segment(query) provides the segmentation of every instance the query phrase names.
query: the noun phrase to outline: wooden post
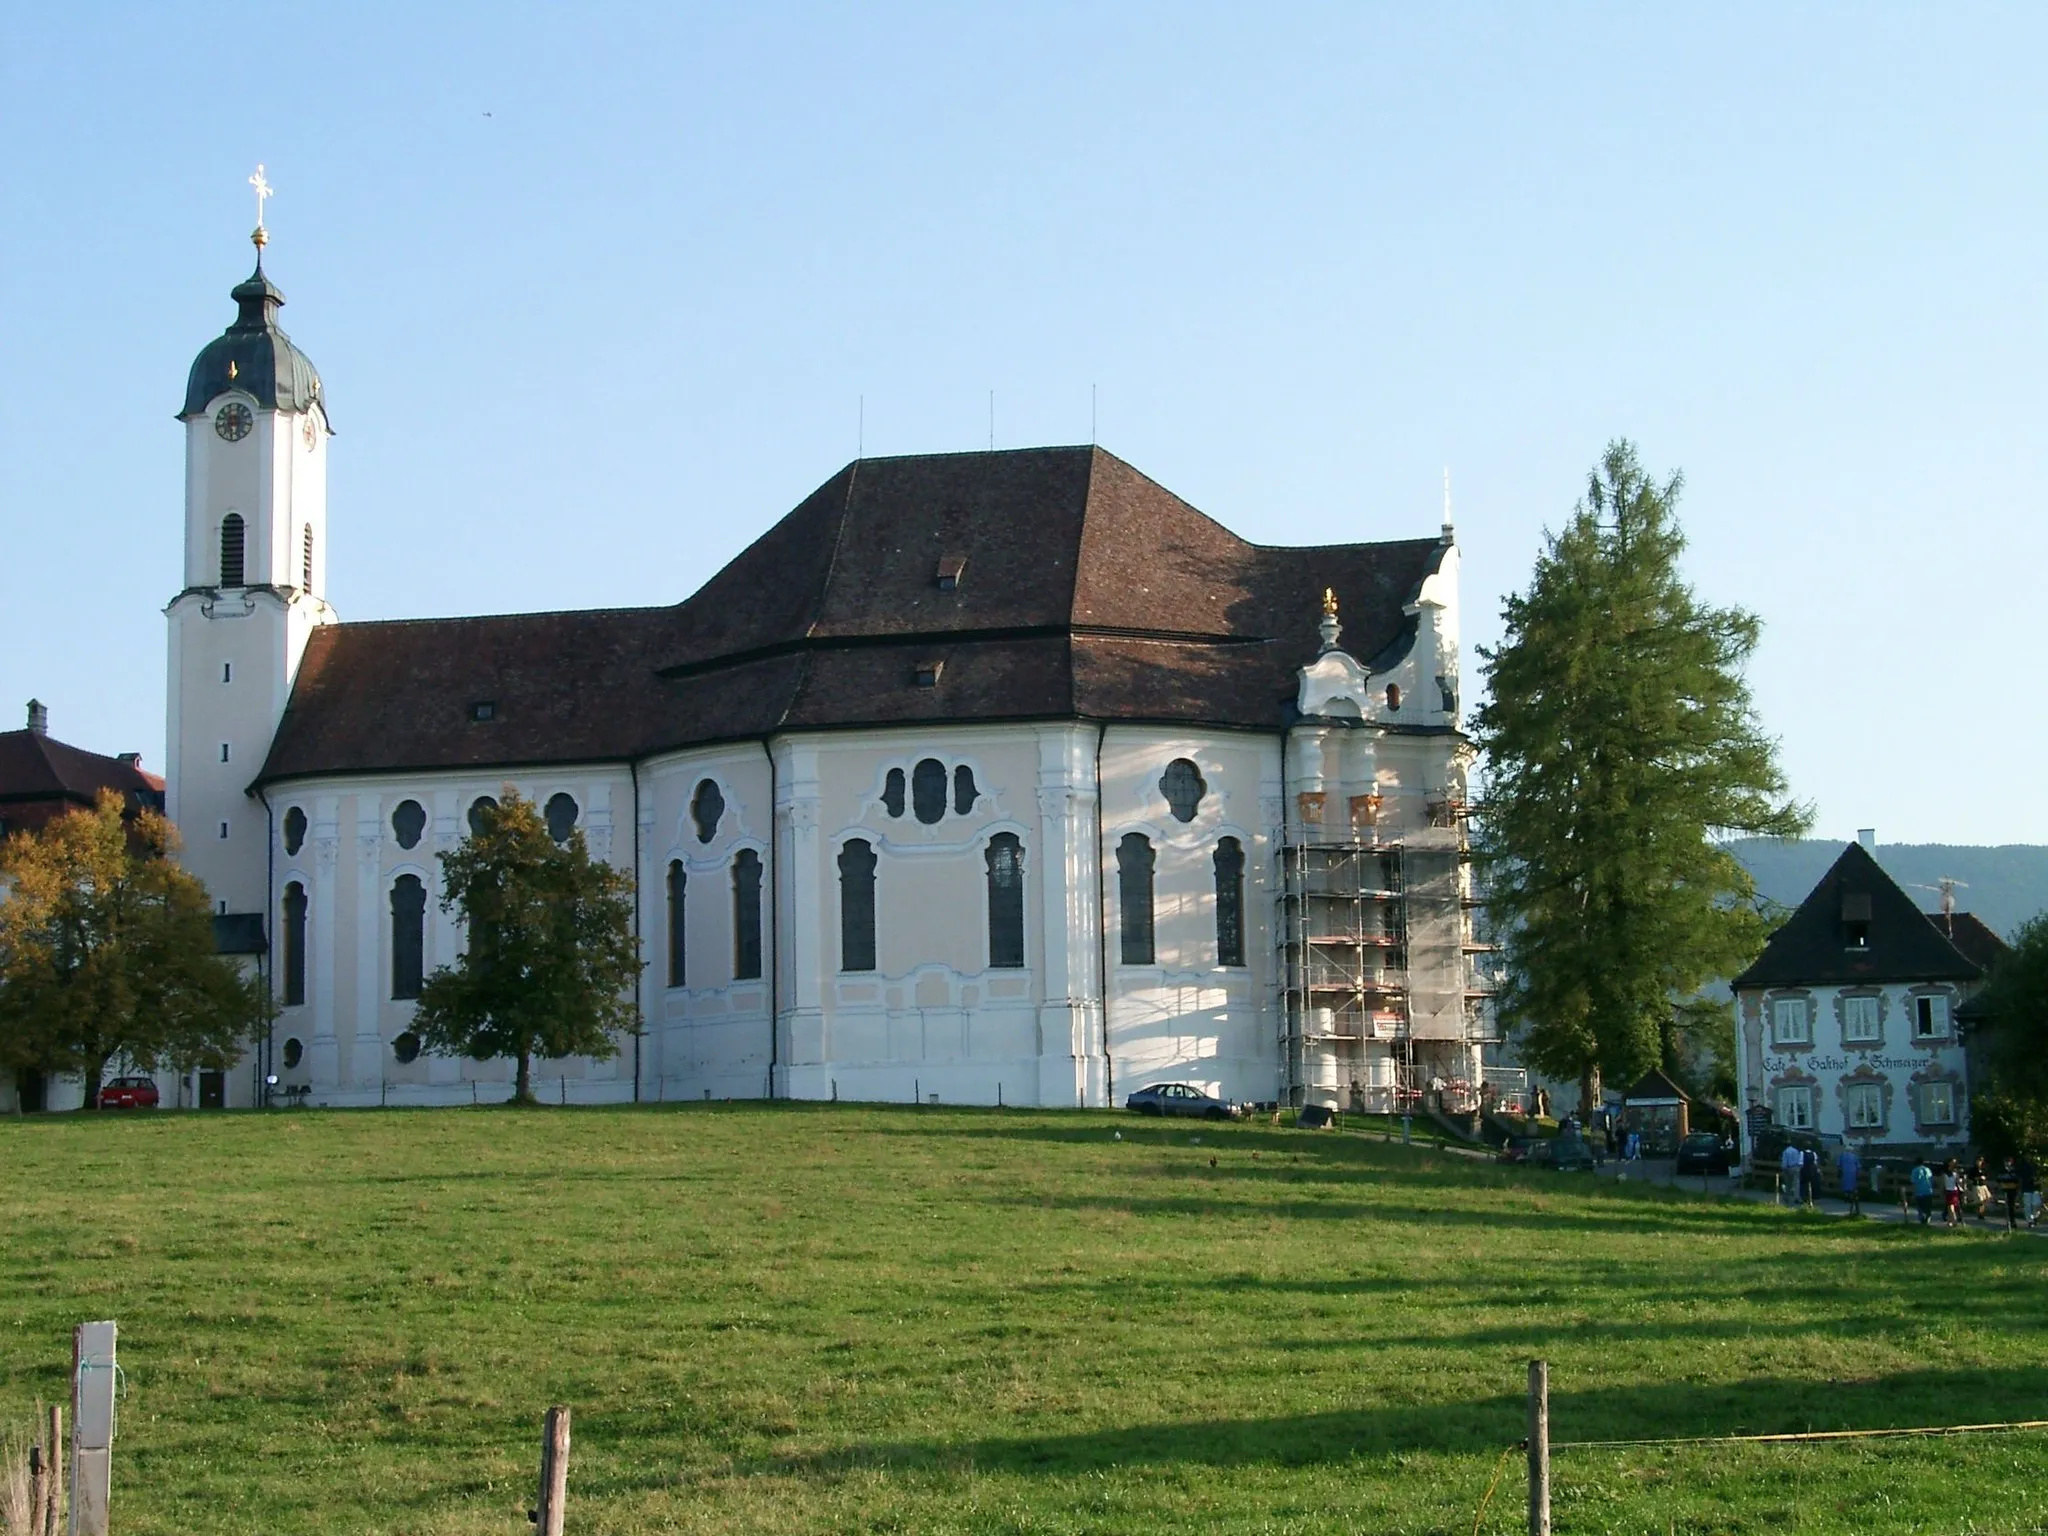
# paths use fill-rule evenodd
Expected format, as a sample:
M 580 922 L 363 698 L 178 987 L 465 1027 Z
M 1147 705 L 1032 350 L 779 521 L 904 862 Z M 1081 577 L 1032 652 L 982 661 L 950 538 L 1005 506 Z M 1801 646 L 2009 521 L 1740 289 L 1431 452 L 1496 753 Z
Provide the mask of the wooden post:
M 38 1519 L 42 1524 L 42 1536 L 59 1536 L 63 1511 L 64 1484 L 63 1423 L 63 1407 L 52 1403 L 47 1411 L 44 1483 L 44 1502 L 31 1513 L 31 1532 L 35 1530 Z
M 1547 1362 L 1533 1359 L 1529 1364 L 1528 1387 L 1528 1536 L 1551 1536 L 1548 1394 Z
M 536 1523 L 539 1536 L 563 1536 L 566 1493 L 566 1482 L 570 1443 L 570 1409 L 565 1406 L 552 1406 L 547 1411 L 543 1433 L 540 1492 Z
M 43 1451 L 40 1443 L 31 1443 L 28 1453 L 28 1504 L 27 1508 L 28 1536 L 45 1536 L 45 1491 Z

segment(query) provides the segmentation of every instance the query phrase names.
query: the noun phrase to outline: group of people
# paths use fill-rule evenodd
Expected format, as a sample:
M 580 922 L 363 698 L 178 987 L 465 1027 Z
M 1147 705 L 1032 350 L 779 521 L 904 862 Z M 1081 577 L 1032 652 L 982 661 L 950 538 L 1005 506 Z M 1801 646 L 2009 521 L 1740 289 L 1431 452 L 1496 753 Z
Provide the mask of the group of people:
M 1951 1158 L 1937 1171 L 1922 1158 L 1909 1173 L 1910 1200 L 1923 1226 L 1932 1224 L 1937 1194 L 1945 1227 L 1961 1226 L 1966 1200 L 1979 1221 L 1991 1222 L 1994 1197 L 2002 1203 L 2008 1231 L 2038 1225 L 2042 1209 L 2038 1170 L 2030 1157 L 2008 1157 L 1994 1176 L 1981 1155 L 1968 1169 Z M 1902 1196 L 1902 1213 L 1907 1202 Z

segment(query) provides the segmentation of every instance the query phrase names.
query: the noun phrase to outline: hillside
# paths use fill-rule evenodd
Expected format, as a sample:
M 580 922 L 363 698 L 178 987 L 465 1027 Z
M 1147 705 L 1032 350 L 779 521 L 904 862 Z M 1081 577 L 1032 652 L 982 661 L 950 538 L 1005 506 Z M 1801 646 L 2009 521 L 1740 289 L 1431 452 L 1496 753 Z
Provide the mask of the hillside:
M 1873 851 L 1880 865 L 1928 911 L 1938 910 L 1938 881 L 1953 876 L 1966 886 L 1956 892 L 1958 910 L 1969 911 L 2009 940 L 2024 921 L 2048 908 L 2048 847 L 2022 844 L 1997 846 L 1881 844 Z M 1788 908 L 1798 906 L 1838 856 L 1845 844 L 1832 840 L 1741 839 L 1729 846 L 1757 881 L 1761 893 Z

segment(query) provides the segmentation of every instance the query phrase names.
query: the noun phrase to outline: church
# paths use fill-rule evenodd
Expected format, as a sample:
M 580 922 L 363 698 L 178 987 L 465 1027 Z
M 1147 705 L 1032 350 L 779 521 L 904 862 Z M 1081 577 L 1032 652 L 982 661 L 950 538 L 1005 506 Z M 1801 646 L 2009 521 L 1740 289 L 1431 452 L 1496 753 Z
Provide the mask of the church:
M 278 1015 L 225 1086 L 226 1103 L 451 1104 L 504 1098 L 512 1064 L 427 1055 L 408 1025 L 424 977 L 461 954 L 460 922 L 441 909 L 438 859 L 509 788 L 634 879 L 642 970 L 636 1031 L 612 1059 L 536 1062 L 536 1091 L 567 1103 L 766 1098 L 1101 1107 L 1155 1081 L 1185 1082 L 1237 1100 L 1393 1108 L 1430 1080 L 1477 1083 L 1493 1028 L 1470 920 L 1454 534 L 1299 549 L 1251 544 L 1097 446 L 864 458 L 836 470 L 695 593 L 668 607 L 350 623 L 328 602 L 330 404 L 320 373 L 285 333 L 259 227 L 255 273 L 232 290 L 235 318 L 193 361 L 180 414 L 186 442 L 184 569 L 168 611 L 168 811 L 231 936 L 269 980 Z

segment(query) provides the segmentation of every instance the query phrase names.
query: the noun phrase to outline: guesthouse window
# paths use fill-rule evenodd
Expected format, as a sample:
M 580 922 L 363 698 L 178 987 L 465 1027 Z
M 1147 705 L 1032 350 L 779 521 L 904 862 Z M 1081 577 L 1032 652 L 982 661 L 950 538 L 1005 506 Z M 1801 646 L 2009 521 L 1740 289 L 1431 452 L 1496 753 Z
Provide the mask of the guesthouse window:
M 1787 1085 L 1778 1088 L 1776 1098 L 1776 1122 L 1780 1127 L 1792 1129 L 1810 1129 L 1813 1122 L 1813 1091 L 1810 1085 Z
M 298 881 L 286 885 L 282 901 L 284 950 L 283 959 L 283 1003 L 287 1006 L 304 1005 L 306 998 L 306 925 L 308 904 L 305 889 Z
M 864 972 L 876 969 L 876 922 L 875 881 L 877 858 L 871 844 L 861 839 L 848 840 L 837 858 L 840 882 L 841 971 Z
M 1124 835 L 1117 848 L 1120 919 L 1120 958 L 1123 965 L 1152 965 L 1155 957 L 1154 922 L 1154 871 L 1156 856 L 1148 837 L 1135 832 Z
M 1000 833 L 991 838 L 985 853 L 988 912 L 989 960 L 990 968 L 1022 968 L 1025 963 L 1024 912 L 1024 871 L 1021 841 L 1014 833 Z
M 1918 1084 L 1919 1102 L 1919 1118 L 1924 1126 L 1952 1125 L 1956 1122 L 1954 1086 L 1950 1081 L 1940 1080 Z
M 1245 964 L 1243 908 L 1244 888 L 1244 857 L 1241 844 L 1235 837 L 1226 837 L 1220 840 L 1213 857 L 1218 966 L 1241 967 Z
M 1917 1039 L 1931 1039 L 1944 1037 L 1948 1032 L 1948 1006 L 1946 997 L 1931 995 L 1922 995 L 1914 999 L 1915 1035 Z
M 735 856 L 732 867 L 732 882 L 734 917 L 734 980 L 760 979 L 762 972 L 761 917 L 762 866 L 759 854 L 751 849 L 743 849 Z
M 1845 1110 L 1847 1125 L 1852 1130 L 1882 1130 L 1884 1123 L 1882 1088 L 1878 1083 L 1851 1083 L 1845 1086 Z
M 1868 995 L 1854 995 L 1843 998 L 1843 1038 L 1846 1043 L 1870 1043 L 1881 1040 L 1880 1009 L 1880 998 Z
M 670 862 L 667 874 L 667 985 L 672 988 L 685 985 L 686 971 L 685 927 L 687 874 L 680 860 Z
M 231 512 L 224 517 L 220 530 L 220 585 L 225 588 L 244 586 L 245 568 L 245 526 L 241 515 Z
M 393 883 L 390 895 L 392 930 L 392 999 L 411 1000 L 420 997 L 423 983 L 425 890 L 419 877 L 406 873 Z
M 1779 1046 L 1811 1044 L 1808 1003 L 1804 998 L 1780 998 L 1772 1000 L 1771 1017 L 1773 1044 Z

